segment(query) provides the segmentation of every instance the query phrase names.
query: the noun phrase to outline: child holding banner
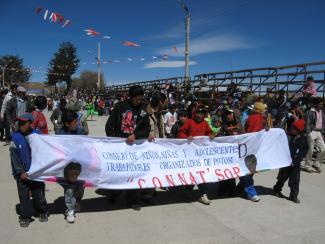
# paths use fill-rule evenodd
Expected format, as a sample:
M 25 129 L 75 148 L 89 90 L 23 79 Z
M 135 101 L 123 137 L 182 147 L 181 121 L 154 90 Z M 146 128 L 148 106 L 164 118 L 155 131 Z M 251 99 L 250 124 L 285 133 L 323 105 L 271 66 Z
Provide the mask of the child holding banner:
M 280 168 L 277 178 L 277 182 L 273 188 L 276 197 L 284 198 L 284 196 L 281 192 L 285 183 L 289 178 L 290 195 L 289 199 L 295 203 L 300 203 L 300 200 L 298 198 L 300 179 L 300 166 L 301 162 L 306 155 L 308 151 L 308 147 L 307 138 L 303 135 L 305 128 L 305 122 L 302 118 L 293 123 L 291 128 L 288 133 L 289 147 L 292 160 L 292 165 L 284 168 Z
M 254 104 L 254 108 L 252 114 L 250 114 L 246 122 L 245 127 L 246 133 L 258 132 L 264 130 L 269 130 L 267 123 L 267 121 L 265 115 L 266 106 L 262 103 L 261 102 L 257 102 Z M 253 174 L 249 174 L 240 178 L 239 188 L 243 188 L 247 198 L 253 202 L 259 202 L 260 200 L 259 196 L 257 194 L 254 184 Z
M 88 133 L 80 127 L 78 127 L 78 115 L 75 111 L 70 109 L 66 109 L 62 114 L 62 128 L 58 130 L 56 134 L 59 135 L 85 135 Z
M 10 146 L 10 151 L 11 163 L 13 175 L 17 183 L 18 192 L 20 203 L 20 213 L 19 222 L 21 227 L 28 227 L 31 221 L 33 221 L 32 217 L 34 208 L 39 214 L 39 222 L 46 222 L 48 219 L 48 208 L 47 203 L 45 197 L 45 184 L 42 182 L 30 180 L 28 179 L 28 175 L 26 172 L 30 169 L 31 163 L 31 150 L 26 137 L 33 132 L 31 128 L 31 124 L 33 120 L 33 115 L 29 113 L 25 113 L 20 116 L 16 118 L 18 125 L 18 131 L 14 132 L 12 136 L 12 140 Z M 34 206 L 32 206 L 32 202 L 30 200 L 30 191 L 32 196 Z
M 193 137 L 198 136 L 209 136 L 212 140 L 213 138 L 212 131 L 209 125 L 205 120 L 206 112 L 204 106 L 198 106 L 194 112 L 194 118 L 192 119 L 188 119 L 180 129 L 179 134 L 179 138 L 186 138 L 193 141 Z M 209 199 L 207 195 L 206 188 L 206 184 L 199 184 L 198 187 L 200 192 L 200 196 L 198 200 L 201 203 L 206 205 L 210 205 L 211 201 Z
M 66 207 L 65 217 L 68 223 L 74 223 L 75 221 L 75 213 L 79 211 L 80 211 L 80 203 L 82 198 L 84 194 L 85 185 L 85 181 L 79 180 L 78 178 L 81 172 L 82 168 L 80 163 L 76 162 L 70 162 L 64 169 L 64 177 L 62 178 L 58 178 L 56 179 L 59 184 L 64 188 L 64 196 Z

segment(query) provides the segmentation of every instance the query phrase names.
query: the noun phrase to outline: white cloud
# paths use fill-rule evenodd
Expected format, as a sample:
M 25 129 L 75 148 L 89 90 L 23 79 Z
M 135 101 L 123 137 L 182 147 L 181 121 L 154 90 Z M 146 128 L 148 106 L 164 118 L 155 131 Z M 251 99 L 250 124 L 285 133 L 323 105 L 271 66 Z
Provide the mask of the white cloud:
M 250 49 L 257 47 L 244 38 L 240 36 L 236 35 L 224 34 L 220 35 L 214 34 L 209 34 L 198 38 L 190 40 L 190 56 L 197 56 L 203 54 L 224 51 L 229 51 L 243 49 Z M 157 53 L 162 54 L 166 54 L 170 56 L 179 57 L 183 57 L 185 50 L 185 43 L 181 43 L 175 45 L 164 48 Z M 173 51 L 173 47 L 176 47 L 178 50 L 178 52 Z
M 185 61 L 155 61 L 157 62 L 153 62 L 145 64 L 144 68 L 148 68 L 146 69 L 153 68 L 177 68 L 184 67 L 185 65 Z M 190 65 L 195 65 L 198 63 L 194 61 L 190 61 L 189 64 Z

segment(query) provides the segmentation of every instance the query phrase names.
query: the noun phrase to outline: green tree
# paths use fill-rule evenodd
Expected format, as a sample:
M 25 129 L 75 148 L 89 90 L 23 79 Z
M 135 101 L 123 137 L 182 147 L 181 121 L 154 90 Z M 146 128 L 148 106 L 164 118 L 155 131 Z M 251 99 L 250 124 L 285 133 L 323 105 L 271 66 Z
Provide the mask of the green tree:
M 59 82 L 66 82 L 68 92 L 71 86 L 72 80 L 71 76 L 75 73 L 79 66 L 80 59 L 78 58 L 77 53 L 76 47 L 70 42 L 62 42 L 58 50 L 54 55 L 49 64 L 47 79 L 47 85 L 55 85 Z
M 1 82 L 2 80 L 3 68 L 4 70 L 4 78 L 5 84 L 18 83 L 24 83 L 29 81 L 31 74 L 30 70 L 24 66 L 24 62 L 23 59 L 18 56 L 8 55 L 4 55 L 6 56 L 0 56 L 0 68 L 1 74 L 0 72 L 1 78 Z
M 88 89 L 90 90 L 94 88 L 95 89 L 97 89 L 98 74 L 99 73 L 87 70 L 81 73 L 79 78 L 74 78 L 72 82 L 72 88 L 77 88 Z M 105 85 L 104 76 L 101 72 L 100 77 L 100 89 L 104 89 Z

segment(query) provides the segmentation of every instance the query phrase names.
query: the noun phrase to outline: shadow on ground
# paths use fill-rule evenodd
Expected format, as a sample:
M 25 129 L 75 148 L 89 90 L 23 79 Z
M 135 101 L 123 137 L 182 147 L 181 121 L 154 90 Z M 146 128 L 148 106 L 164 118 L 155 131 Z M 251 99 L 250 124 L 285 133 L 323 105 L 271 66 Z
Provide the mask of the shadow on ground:
M 154 206 L 175 204 L 196 202 L 200 194 L 198 190 L 193 190 L 181 188 L 172 188 L 168 190 L 160 190 L 155 192 L 152 201 L 148 202 L 142 201 L 141 207 L 147 207 Z M 97 212 L 112 211 L 128 209 L 125 199 L 125 191 L 120 195 L 115 203 L 110 203 L 110 191 L 103 189 L 99 189 L 95 192 L 101 196 L 97 197 L 88 199 L 83 199 L 81 202 L 81 212 Z M 245 198 L 243 194 L 220 194 L 219 184 L 207 184 L 207 190 L 210 200 L 231 198 L 238 197 Z M 65 211 L 65 206 L 64 197 L 62 196 L 56 199 L 53 203 L 49 203 L 50 215 L 63 214 Z M 259 195 L 273 195 L 273 189 L 262 186 L 255 186 L 256 189 Z M 16 212 L 19 213 L 19 203 L 16 206 Z

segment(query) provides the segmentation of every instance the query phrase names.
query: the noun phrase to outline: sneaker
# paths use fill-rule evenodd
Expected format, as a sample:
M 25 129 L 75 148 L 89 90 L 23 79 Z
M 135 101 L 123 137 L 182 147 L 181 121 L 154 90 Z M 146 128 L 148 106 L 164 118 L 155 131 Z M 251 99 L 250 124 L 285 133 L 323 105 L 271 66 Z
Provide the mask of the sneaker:
M 301 167 L 301 170 L 309 173 L 313 173 L 313 170 L 310 169 L 310 167 Z
M 199 202 L 205 205 L 210 205 L 211 203 L 211 202 L 206 194 L 204 194 L 198 199 L 198 203 Z
M 47 222 L 48 220 L 48 214 L 47 213 L 43 213 L 39 215 L 39 221 L 42 222 Z
M 66 215 L 66 219 L 68 223 L 74 223 L 75 221 L 75 214 L 73 210 L 69 210 Z
M 321 168 L 317 166 L 313 166 L 315 165 L 311 166 L 316 170 L 317 173 L 321 173 Z
M 3 144 L 3 146 L 7 146 L 11 144 L 9 143 L 11 142 L 7 141 Z
M 297 204 L 301 203 L 300 202 L 300 200 L 298 198 L 294 197 L 289 197 L 289 200 Z
M 133 203 L 133 205 L 132 203 L 130 207 L 134 210 L 137 211 L 139 211 L 141 210 L 141 205 L 138 203 Z
M 274 196 L 278 197 L 279 198 L 285 198 L 285 196 L 281 193 L 283 192 L 275 191 L 274 192 Z
M 34 221 L 32 218 L 24 218 L 20 217 L 19 220 L 20 227 L 22 227 L 24 228 L 28 227 L 30 223 Z
M 261 199 L 257 196 L 253 196 L 253 197 L 249 199 L 253 202 L 259 202 L 260 200 Z

